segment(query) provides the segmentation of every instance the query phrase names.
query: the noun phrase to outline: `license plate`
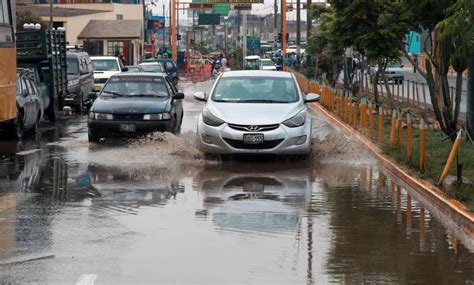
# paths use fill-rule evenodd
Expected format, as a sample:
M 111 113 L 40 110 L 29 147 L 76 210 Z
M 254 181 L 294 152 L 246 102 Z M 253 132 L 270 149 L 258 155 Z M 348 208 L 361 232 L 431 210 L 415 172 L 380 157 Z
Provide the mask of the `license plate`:
M 120 127 L 120 131 L 125 132 L 135 132 L 136 128 L 135 130 L 135 125 L 131 124 L 121 124 Z
M 264 142 L 264 134 L 244 134 L 243 137 L 243 143 L 246 144 L 256 145 L 265 143 Z
M 243 191 L 246 192 L 264 192 L 264 185 L 257 183 L 247 183 L 243 185 Z

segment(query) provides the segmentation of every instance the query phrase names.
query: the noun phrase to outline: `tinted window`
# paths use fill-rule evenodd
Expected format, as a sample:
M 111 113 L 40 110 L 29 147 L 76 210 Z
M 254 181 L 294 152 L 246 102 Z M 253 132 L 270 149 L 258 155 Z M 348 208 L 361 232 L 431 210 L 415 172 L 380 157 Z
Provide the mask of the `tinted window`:
M 20 77 L 18 75 L 17 77 L 16 92 L 16 94 L 22 94 L 23 87 L 23 83 Z
M 160 64 L 142 64 L 138 66 L 145 72 L 163 72 L 163 70 Z
M 295 81 L 291 78 L 267 77 L 222 77 L 217 84 L 212 96 L 212 100 L 219 102 L 224 102 L 243 103 L 247 102 L 266 103 L 289 103 L 298 101 L 299 97 Z
M 105 86 L 102 91 L 101 95 L 132 96 L 160 96 L 158 97 L 167 96 L 170 94 L 165 81 L 162 77 L 140 76 L 117 76 L 111 78 Z
M 119 67 L 116 60 L 114 59 L 93 59 L 92 62 L 93 67 L 94 71 L 120 71 Z
M 72 59 L 67 59 L 67 74 L 72 75 L 80 74 L 79 73 L 79 63 L 77 59 L 70 58 Z

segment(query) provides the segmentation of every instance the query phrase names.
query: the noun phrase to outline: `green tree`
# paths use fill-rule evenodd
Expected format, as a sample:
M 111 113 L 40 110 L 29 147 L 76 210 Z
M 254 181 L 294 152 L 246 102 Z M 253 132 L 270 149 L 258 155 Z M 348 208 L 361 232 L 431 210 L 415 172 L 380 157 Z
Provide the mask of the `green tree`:
M 423 77 L 427 80 L 432 104 L 436 118 L 439 123 L 444 134 L 454 140 L 456 136 L 461 99 L 462 73 L 467 67 L 467 58 L 461 48 L 463 44 L 465 35 L 453 33 L 454 28 L 450 27 L 450 14 L 454 16 L 456 8 L 457 0 L 402 0 L 405 10 L 409 15 L 412 30 L 419 30 L 424 29 L 429 35 L 425 43 L 424 51 L 428 57 L 425 62 L 426 72 L 422 70 L 413 61 L 404 48 L 403 50 L 406 56 L 415 66 Z M 450 88 L 448 78 L 448 74 L 451 65 L 457 73 L 454 101 L 450 95 Z
M 41 24 L 43 30 L 44 29 L 46 28 L 45 24 L 40 17 L 32 14 L 31 11 L 23 11 L 21 12 L 17 12 L 16 15 L 16 30 L 19 31 L 23 30 L 23 25 L 26 23 L 31 23 L 35 24 L 37 23 Z
M 466 122 L 468 132 L 471 138 L 474 138 L 474 0 L 459 0 L 452 6 L 446 10 L 447 18 L 438 25 L 444 31 L 443 36 L 453 39 L 455 44 L 455 48 L 451 63 L 454 69 L 458 72 L 456 80 L 456 93 L 461 93 L 462 83 L 462 71 L 468 68 L 468 89 Z M 455 117 L 459 115 L 460 96 L 456 102 Z

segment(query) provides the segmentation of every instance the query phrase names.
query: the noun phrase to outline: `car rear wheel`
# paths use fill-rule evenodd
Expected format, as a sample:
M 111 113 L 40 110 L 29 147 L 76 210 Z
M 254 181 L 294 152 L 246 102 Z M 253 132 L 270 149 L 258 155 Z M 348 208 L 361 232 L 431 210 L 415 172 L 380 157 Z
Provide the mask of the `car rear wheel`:
M 9 137 L 17 139 L 21 139 L 23 137 L 24 133 L 23 114 L 20 110 L 17 109 L 17 115 L 11 126 L 10 131 L 9 129 L 8 135 Z
M 47 116 L 49 121 L 53 123 L 57 122 L 59 110 L 58 102 L 58 98 L 52 98 L 48 107 L 46 111 Z
M 98 143 L 100 140 L 100 138 L 96 135 L 93 133 L 89 132 L 88 135 L 88 141 L 94 143 Z

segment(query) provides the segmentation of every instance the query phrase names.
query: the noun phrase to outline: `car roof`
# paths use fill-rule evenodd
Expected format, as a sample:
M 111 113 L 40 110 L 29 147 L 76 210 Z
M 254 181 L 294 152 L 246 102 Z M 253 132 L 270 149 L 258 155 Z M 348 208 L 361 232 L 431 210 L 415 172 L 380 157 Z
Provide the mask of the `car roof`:
M 260 60 L 262 61 L 272 61 L 272 60 L 267 58 L 263 58 L 263 59 Z
M 67 51 L 66 56 L 69 57 L 74 57 L 76 58 L 88 56 L 88 53 L 84 52 L 75 52 Z
M 223 73 L 222 75 L 223 79 L 225 77 L 265 77 L 284 78 L 292 78 L 292 74 L 289 72 L 283 72 L 285 71 L 277 72 L 272 71 L 256 70 L 242 70 L 238 71 L 228 71 Z
M 118 57 L 110 56 L 93 56 L 92 55 L 91 60 L 97 59 L 101 60 L 99 59 L 118 59 Z
M 134 76 L 139 76 L 144 77 L 142 76 L 157 77 L 166 77 L 167 75 L 166 73 L 158 72 L 152 72 L 154 73 L 148 72 L 124 72 L 113 75 L 112 76 L 112 77 L 116 77 L 129 76 L 127 77 Z
M 159 62 L 142 62 L 138 65 L 161 65 L 161 63 Z
M 260 56 L 254 55 L 252 56 L 248 56 L 244 58 L 246 59 L 260 59 Z

